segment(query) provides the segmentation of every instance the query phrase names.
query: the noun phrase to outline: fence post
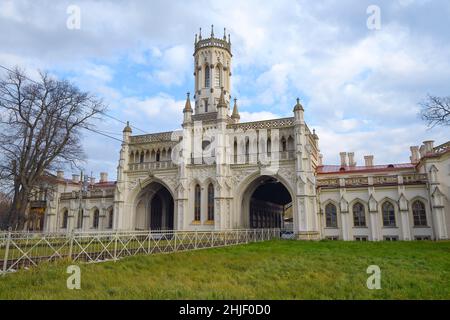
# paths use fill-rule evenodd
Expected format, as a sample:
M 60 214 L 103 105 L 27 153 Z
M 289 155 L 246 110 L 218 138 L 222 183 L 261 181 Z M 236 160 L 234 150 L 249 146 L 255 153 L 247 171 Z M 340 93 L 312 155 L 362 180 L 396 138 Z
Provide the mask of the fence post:
M 198 233 L 197 235 L 197 230 L 195 230 L 195 235 L 194 248 L 197 249 L 197 239 Z
M 11 239 L 11 230 L 9 230 L 7 239 L 6 243 L 5 252 L 4 260 L 3 271 L 3 275 L 5 275 L 7 270 L 8 259 L 10 243 Z
M 148 239 L 148 249 L 147 254 L 150 254 L 151 247 L 152 235 L 151 230 L 149 230 Z
M 177 232 L 175 231 L 173 231 L 174 239 L 174 250 L 176 253 L 177 249 Z
M 73 249 L 74 233 L 73 229 L 70 233 L 69 238 L 69 257 L 70 261 L 72 261 Z
M 116 231 L 115 235 L 114 252 L 114 260 L 116 263 L 117 259 L 117 244 L 118 238 L 117 231 Z

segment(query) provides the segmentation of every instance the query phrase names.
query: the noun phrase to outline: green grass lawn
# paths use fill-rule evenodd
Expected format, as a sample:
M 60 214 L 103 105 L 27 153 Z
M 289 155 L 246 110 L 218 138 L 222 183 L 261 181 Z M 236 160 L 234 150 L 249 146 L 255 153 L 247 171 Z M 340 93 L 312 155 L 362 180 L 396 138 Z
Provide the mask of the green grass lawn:
M 280 240 L 230 247 L 126 258 L 115 263 L 81 264 L 81 290 L 70 290 L 66 288 L 66 268 L 69 263 L 48 264 L 0 277 L 0 299 L 374 299 L 450 299 L 450 242 L 351 242 L 329 241 L 311 242 Z M 370 290 L 365 286 L 368 275 L 365 271 L 369 265 L 378 265 L 381 269 L 381 290 Z

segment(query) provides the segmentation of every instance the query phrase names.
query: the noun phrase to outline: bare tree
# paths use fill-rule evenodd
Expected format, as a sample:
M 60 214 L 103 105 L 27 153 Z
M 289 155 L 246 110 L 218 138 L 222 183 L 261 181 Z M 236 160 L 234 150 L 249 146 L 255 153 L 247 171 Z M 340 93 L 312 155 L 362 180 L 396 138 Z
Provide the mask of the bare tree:
M 423 120 L 427 121 L 429 127 L 433 128 L 438 125 L 442 125 L 446 126 L 450 125 L 450 96 L 444 97 L 440 97 L 428 95 L 426 100 L 420 104 L 422 108 L 421 112 L 421 116 Z
M 68 164 L 77 166 L 85 157 L 81 144 L 81 129 L 93 129 L 93 120 L 100 117 L 105 110 L 102 101 L 88 93 L 81 91 L 71 83 L 54 79 L 46 73 L 40 73 L 39 81 L 31 81 L 24 72 L 17 68 L 7 73 L 0 81 L 0 178 L 2 182 L 3 188 L 8 187 L 12 200 L 12 204 L 7 216 L 7 226 L 17 229 L 21 229 L 25 226 L 27 205 L 33 189 L 46 170 L 54 170 Z

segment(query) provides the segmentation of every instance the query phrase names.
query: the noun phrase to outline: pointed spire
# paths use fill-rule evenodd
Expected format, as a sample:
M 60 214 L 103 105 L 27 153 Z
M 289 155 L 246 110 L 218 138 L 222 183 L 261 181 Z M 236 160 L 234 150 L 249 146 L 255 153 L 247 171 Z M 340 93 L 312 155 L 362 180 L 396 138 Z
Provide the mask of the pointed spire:
M 231 117 L 232 119 L 236 119 L 236 120 L 240 119 L 240 117 L 237 104 L 237 100 L 238 99 L 234 98 L 234 102 L 233 111 Z
M 198 40 L 197 35 L 196 33 L 195 36 L 195 40 L 194 44 L 196 44 Z
M 214 38 L 214 25 L 211 25 L 211 38 Z
M 199 31 L 199 40 L 202 40 L 202 34 L 201 33 L 202 29 L 200 26 Z
M 228 43 L 231 44 L 230 35 L 229 33 L 228 36 Z
M 225 88 L 221 87 L 221 93 L 217 106 L 217 108 L 222 108 L 220 107 L 226 108 L 227 106 L 224 96 L 224 89 Z
M 301 99 L 297 98 L 297 102 L 295 106 L 294 107 L 294 111 L 293 109 L 294 113 L 296 111 L 304 111 L 304 109 L 300 102 L 300 100 Z
M 190 92 L 187 92 L 187 96 L 185 106 L 183 110 L 183 112 L 192 112 L 192 109 L 190 101 Z
M 226 41 L 226 28 L 224 28 L 224 31 L 223 40 Z

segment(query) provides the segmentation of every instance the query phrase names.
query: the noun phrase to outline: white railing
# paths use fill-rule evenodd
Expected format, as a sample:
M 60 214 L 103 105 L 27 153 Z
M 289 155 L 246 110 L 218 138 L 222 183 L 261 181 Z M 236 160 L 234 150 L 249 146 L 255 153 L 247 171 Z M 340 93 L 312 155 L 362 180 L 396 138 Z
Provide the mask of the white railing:
M 5 274 L 23 268 L 36 266 L 40 263 L 66 259 L 76 262 L 99 262 L 118 259 L 136 255 L 146 255 L 158 253 L 164 253 L 234 245 L 280 238 L 280 229 L 240 229 L 236 230 L 206 231 L 114 231 L 94 232 L 51 233 L 13 232 L 0 232 L 0 274 Z

